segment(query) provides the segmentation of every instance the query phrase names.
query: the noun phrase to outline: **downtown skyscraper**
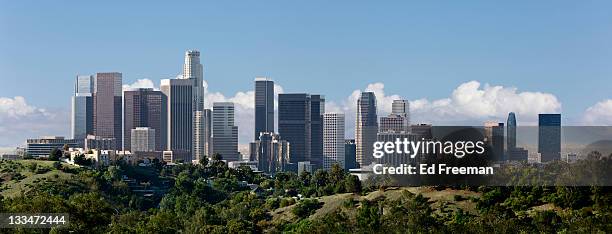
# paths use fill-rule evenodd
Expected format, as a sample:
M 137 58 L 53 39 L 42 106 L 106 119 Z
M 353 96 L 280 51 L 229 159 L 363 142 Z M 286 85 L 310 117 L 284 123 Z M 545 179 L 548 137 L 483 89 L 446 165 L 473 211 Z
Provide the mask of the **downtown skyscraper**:
M 271 80 L 265 77 L 256 77 L 255 82 L 255 117 L 254 140 L 259 140 L 260 134 L 262 132 L 274 132 L 274 81 Z
M 561 154 L 561 114 L 539 114 L 538 135 L 538 153 L 540 153 L 541 159 L 540 157 L 541 162 L 546 162 L 561 159 L 560 152 Z
M 186 162 L 190 162 L 192 157 L 193 137 L 193 109 L 194 101 L 193 97 L 194 81 L 193 79 L 165 79 L 161 81 L 161 91 L 166 95 L 167 99 L 167 150 L 173 151 L 174 158 L 179 158 Z
M 207 142 L 206 131 L 206 114 L 204 108 L 204 99 L 203 74 L 203 67 L 200 61 L 200 52 L 196 50 L 187 50 L 185 54 L 183 69 L 183 79 L 189 79 L 193 80 L 193 108 L 192 112 L 193 124 L 192 150 L 193 159 L 198 160 L 207 154 L 206 149 Z
M 507 147 L 508 151 L 510 151 L 516 148 L 516 130 L 517 126 L 516 117 L 514 112 L 510 112 L 508 115 L 506 124 L 507 132 L 507 140 L 506 138 L 507 143 Z
M 94 123 L 93 117 L 94 115 L 93 97 L 94 87 L 94 77 L 90 75 L 80 75 L 76 77 L 74 93 L 72 100 L 71 129 L 71 133 L 72 139 L 77 139 L 81 140 L 85 139 L 87 135 L 93 135 Z
M 97 73 L 94 78 L 94 90 L 93 97 L 94 113 L 93 117 L 94 123 L 93 127 L 94 135 L 101 138 L 114 138 L 116 141 L 116 148 L 121 149 L 123 144 L 122 127 L 122 74 L 118 72 L 108 72 L 106 73 Z
M 168 119 L 167 107 L 168 107 L 166 95 L 160 91 L 156 91 L 150 88 L 142 88 L 136 90 L 124 92 L 124 150 L 135 151 L 131 147 L 132 144 L 131 139 L 131 133 L 133 129 L 141 127 L 147 127 L 153 130 L 155 141 L 155 151 L 162 151 L 167 149 L 167 129 Z
M 293 93 L 289 94 L 279 94 L 278 97 L 279 102 L 278 121 L 278 129 L 279 135 L 290 143 L 290 162 L 296 164 L 299 162 L 310 161 L 311 155 L 311 102 L 310 95 L 305 93 Z
M 235 119 L 235 110 L 234 103 L 230 102 L 215 102 L 213 105 L 212 115 L 213 135 L 212 137 L 213 145 L 212 149 L 213 153 L 217 153 L 221 155 L 223 159 L 229 161 L 227 162 L 241 160 L 238 150 L 238 127 L 234 125 Z
M 357 166 L 360 167 L 368 165 L 373 161 L 373 145 L 377 138 L 378 127 L 377 114 L 377 108 L 376 97 L 373 92 L 362 92 L 359 99 L 357 101 L 357 112 L 355 130 L 356 158 Z
M 342 168 L 346 169 L 345 148 L 345 115 L 342 113 L 325 113 L 323 119 L 323 169 L 329 170 L 333 164 L 339 164 Z

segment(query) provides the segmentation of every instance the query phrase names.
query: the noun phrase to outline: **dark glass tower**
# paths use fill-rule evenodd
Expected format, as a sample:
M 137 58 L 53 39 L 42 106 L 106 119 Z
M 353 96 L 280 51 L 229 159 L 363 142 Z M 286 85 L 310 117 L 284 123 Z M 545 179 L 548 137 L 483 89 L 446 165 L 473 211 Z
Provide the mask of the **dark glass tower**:
M 515 113 L 511 111 L 508 115 L 507 122 L 507 147 L 508 151 L 510 151 L 516 148 L 516 129 L 517 125 Z
M 309 160 L 317 168 L 323 168 L 323 115 L 325 112 L 325 99 L 323 95 L 310 95 L 311 111 L 311 156 Z
M 162 92 L 151 89 L 140 89 L 133 91 L 125 91 L 124 96 L 124 150 L 131 150 L 131 130 L 140 127 L 148 127 L 155 130 L 155 151 L 162 151 L 166 149 L 167 137 L 166 133 L 167 129 L 167 98 Z
M 309 94 L 301 93 L 296 94 L 279 94 L 279 103 L 278 126 L 279 135 L 290 143 L 290 162 L 295 163 L 305 161 L 309 161 L 311 157 L 311 98 Z
M 255 125 L 254 140 L 259 140 L 260 132 L 274 132 L 274 82 L 264 77 L 257 77 L 255 80 Z
M 194 79 L 166 79 L 161 81 L 161 91 L 167 96 L 167 119 L 168 123 L 167 138 L 167 149 L 172 150 L 174 154 L 181 155 L 181 160 L 187 162 L 191 161 L 191 153 L 193 142 L 193 107 L 194 103 L 193 94 Z
M 539 114 L 538 141 L 538 151 L 541 156 L 541 162 L 546 162 L 556 160 L 560 160 L 561 144 L 561 114 Z

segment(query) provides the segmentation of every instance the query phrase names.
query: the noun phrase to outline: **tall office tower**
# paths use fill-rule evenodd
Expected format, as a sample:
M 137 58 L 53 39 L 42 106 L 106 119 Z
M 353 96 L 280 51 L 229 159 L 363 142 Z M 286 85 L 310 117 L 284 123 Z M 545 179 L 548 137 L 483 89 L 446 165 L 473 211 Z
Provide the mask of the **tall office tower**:
M 191 160 L 191 152 L 193 144 L 193 87 L 194 79 L 165 79 L 161 81 L 161 90 L 167 97 L 167 141 L 166 146 L 168 150 L 172 151 L 173 160 L 179 159 L 189 163 Z
M 508 151 L 510 151 L 516 148 L 516 130 L 517 126 L 516 117 L 514 112 L 510 112 L 508 115 L 506 126 L 507 130 L 507 147 Z
M 267 132 L 261 132 L 258 140 L 250 144 L 250 159 L 253 161 L 258 161 L 258 170 L 271 174 L 275 174 L 277 172 L 285 171 L 290 157 L 289 152 L 290 146 L 288 141 L 282 140 L 278 134 Z
M 148 127 L 137 127 L 130 130 L 130 146 L 132 153 L 137 152 L 149 152 L 157 150 L 156 143 L 156 130 L 152 128 Z M 127 144 L 127 138 L 126 141 Z
M 72 139 L 78 139 L 82 140 L 86 138 L 87 135 L 93 134 L 94 125 L 93 114 L 94 109 L 93 104 L 94 78 L 90 75 L 85 76 L 77 76 L 75 84 L 75 92 L 72 98 L 72 106 L 71 125 Z
M 215 102 L 213 105 L 212 115 L 213 115 L 212 121 L 213 131 L 213 153 L 217 153 L 221 155 L 223 159 L 229 161 L 227 162 L 241 160 L 238 150 L 238 127 L 234 125 L 235 118 L 234 117 L 235 111 L 233 102 Z
M 373 161 L 373 145 L 377 138 L 378 127 L 376 98 L 374 92 L 362 92 L 357 104 L 357 113 L 355 129 L 356 155 L 357 166 L 360 167 L 368 165 Z
M 504 136 L 504 123 L 498 123 L 498 125 L 493 127 L 492 132 L 493 137 L 492 139 L 493 153 L 494 157 L 493 160 L 498 161 L 506 160 L 506 158 L 504 154 L 504 145 L 505 141 Z
M 311 95 L 310 97 L 311 109 L 310 114 L 311 112 L 311 155 L 309 161 L 315 166 L 315 170 L 323 167 L 323 115 L 325 112 L 325 97 L 322 95 Z
M 122 74 L 117 72 L 110 72 L 108 73 L 97 73 L 94 79 L 94 135 L 104 138 L 116 138 L 117 148 L 121 149 L 123 144 L 122 129 Z
M 255 126 L 254 139 L 258 140 L 261 132 L 274 132 L 274 81 L 271 80 L 265 77 L 255 77 Z
M 356 149 L 355 140 L 353 139 L 347 139 L 344 144 L 345 152 L 345 170 L 357 168 L 356 163 Z
M 204 134 L 205 146 L 204 150 L 207 156 L 210 157 L 212 156 L 212 128 L 212 110 L 210 109 L 206 109 L 203 111 L 204 115 Z
M 290 151 L 290 159 L 291 163 L 295 163 L 307 161 L 311 160 L 311 111 L 310 94 L 298 93 L 296 94 L 279 94 L 278 97 L 279 104 L 278 117 L 278 131 L 280 136 L 291 144 Z
M 345 117 L 343 113 L 325 113 L 323 119 L 323 169 L 329 170 L 333 164 L 338 164 L 344 169 L 346 169 L 345 146 Z
M 194 161 L 199 162 L 201 158 L 205 157 L 207 155 L 206 148 L 206 139 L 205 134 L 207 126 L 205 125 L 205 121 L 206 114 L 204 110 L 200 111 L 193 111 L 193 126 L 194 124 L 193 136 L 192 157 Z
M 193 108 L 192 119 L 193 128 L 192 135 L 193 133 L 192 141 L 193 139 L 192 148 L 192 157 L 197 160 L 206 155 L 205 147 L 206 143 L 205 130 L 206 126 L 205 126 L 204 100 L 203 75 L 203 67 L 200 61 L 200 52 L 196 50 L 187 50 L 185 54 L 183 69 L 183 79 L 192 79 L 194 87 L 193 90 Z
M 561 159 L 560 155 L 561 149 L 561 114 L 539 114 L 538 141 L 538 151 L 541 156 L 541 162 L 546 162 Z
M 124 150 L 128 150 L 135 151 L 130 147 L 132 146 L 131 139 L 131 130 L 140 127 L 149 127 L 155 131 L 155 139 L 156 151 L 162 151 L 167 149 L 167 119 L 168 115 L 167 110 L 168 105 L 166 95 L 160 91 L 155 91 L 150 88 L 142 88 L 137 90 L 124 92 Z

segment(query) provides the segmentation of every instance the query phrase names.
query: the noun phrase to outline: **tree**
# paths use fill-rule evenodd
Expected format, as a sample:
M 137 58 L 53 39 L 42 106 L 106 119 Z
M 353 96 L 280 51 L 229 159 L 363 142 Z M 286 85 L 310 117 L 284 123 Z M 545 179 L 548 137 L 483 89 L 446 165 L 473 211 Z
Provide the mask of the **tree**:
M 223 159 L 222 155 L 218 153 L 214 153 L 212 157 L 212 160 L 215 161 L 221 161 Z
M 315 212 L 315 211 L 321 207 L 321 203 L 316 199 L 304 199 L 299 203 L 292 209 L 292 213 L 298 217 L 299 218 L 305 218 L 309 216 Z
M 48 160 L 49 159 L 51 161 L 58 161 L 62 155 L 62 151 L 56 148 L 52 150 L 49 154 Z
M 347 191 L 348 192 L 357 193 L 361 193 L 362 189 L 361 183 L 356 175 L 348 175 L 346 178 L 345 183 L 345 187 Z

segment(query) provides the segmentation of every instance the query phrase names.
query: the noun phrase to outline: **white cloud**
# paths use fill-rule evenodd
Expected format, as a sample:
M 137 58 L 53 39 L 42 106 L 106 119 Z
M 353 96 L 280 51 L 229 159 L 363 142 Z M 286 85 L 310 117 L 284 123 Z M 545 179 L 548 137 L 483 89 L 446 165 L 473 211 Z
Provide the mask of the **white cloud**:
M 504 122 L 509 112 L 516 112 L 518 121 L 522 124 L 533 124 L 537 122 L 537 117 L 539 113 L 559 113 L 561 110 L 561 104 L 555 96 L 551 94 L 538 92 L 520 92 L 514 87 L 492 86 L 488 84 L 482 85 L 477 81 L 470 81 L 460 85 L 454 90 L 449 98 L 430 101 L 426 99 L 420 99 L 411 101 L 411 110 L 414 120 L 421 122 L 428 122 L 436 124 L 479 124 L 488 119 L 496 119 Z
M 536 124 L 538 113 L 559 113 L 561 109 L 561 104 L 555 96 L 551 94 L 538 92 L 520 92 L 514 87 L 492 86 L 488 84 L 482 85 L 477 81 L 470 81 L 460 85 L 451 93 L 450 97 L 434 100 L 429 100 L 425 98 L 410 101 L 411 122 L 416 123 L 430 123 L 440 125 L 481 125 L 484 121 L 492 119 L 504 122 L 509 112 L 516 112 L 519 124 Z M 354 90 L 346 99 L 339 102 L 328 101 L 326 105 L 326 112 L 344 112 L 346 117 L 347 138 L 354 138 L 354 131 L 357 103 L 361 90 Z M 400 95 L 395 94 L 389 95 L 384 92 L 384 83 L 371 83 L 363 90 L 374 92 L 377 99 L 378 117 L 390 114 L 393 100 L 402 99 Z
M 47 114 L 45 109 L 37 108 L 33 106 L 28 105 L 24 97 L 18 96 L 12 98 L 0 97 L 0 120 L 7 118 L 13 118 L 17 119 L 23 117 L 34 114 L 38 114 L 45 115 Z
M 156 90 L 158 90 L 155 86 L 154 82 L 152 80 L 148 79 L 144 78 L 146 79 L 139 79 L 135 82 L 131 84 L 124 84 L 122 88 L 124 92 L 125 91 L 130 91 L 135 90 L 141 88 L 152 88 Z
M 612 126 L 612 99 L 607 99 L 602 101 L 601 101 L 590 107 L 586 110 L 583 116 L 583 124 L 588 125 L 595 125 Z
M 0 97 L 0 147 L 12 147 L 24 144 L 25 139 L 38 137 L 44 135 L 55 135 L 66 136 L 69 132 L 69 111 L 61 110 L 49 110 L 33 106 L 27 103 L 24 97 L 18 96 L 13 98 L 5 97 Z

